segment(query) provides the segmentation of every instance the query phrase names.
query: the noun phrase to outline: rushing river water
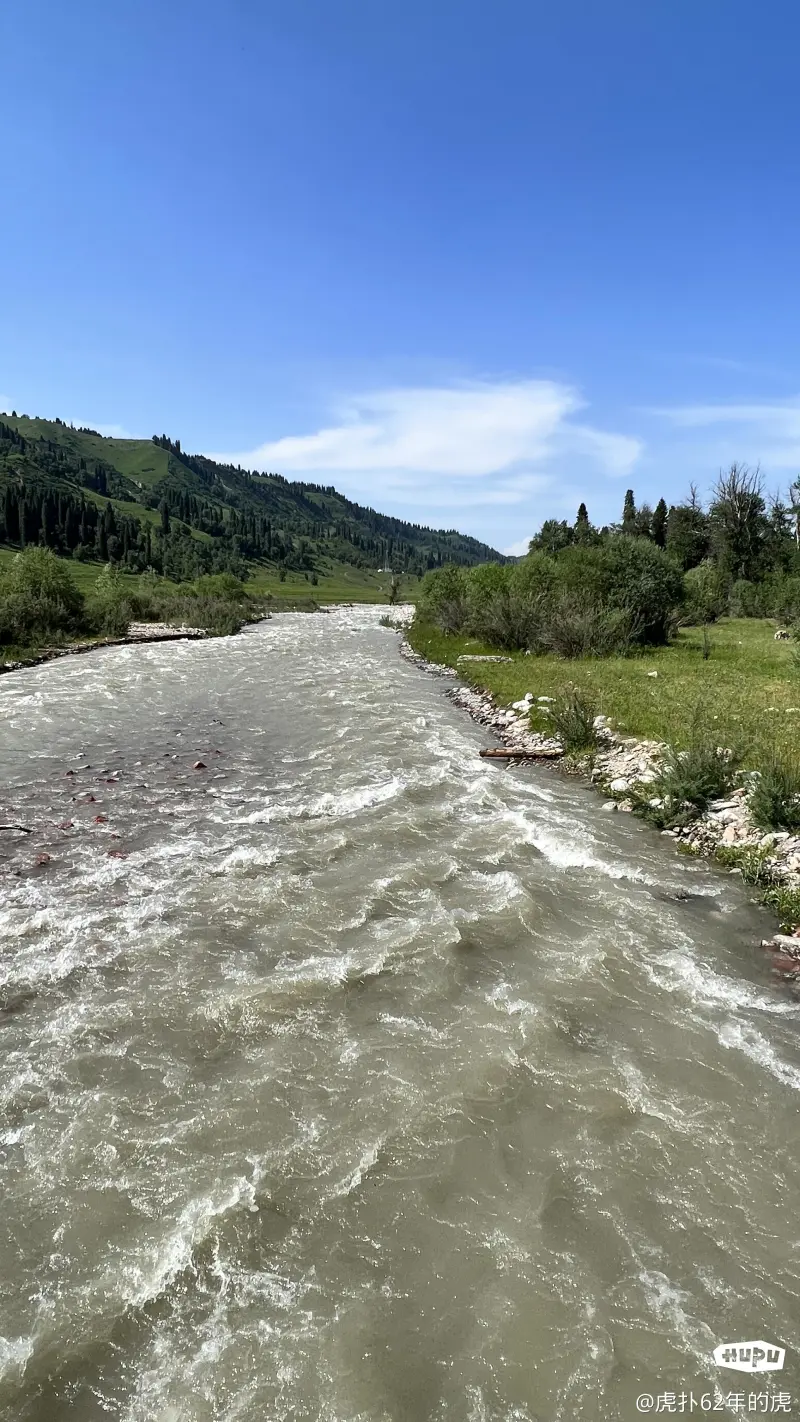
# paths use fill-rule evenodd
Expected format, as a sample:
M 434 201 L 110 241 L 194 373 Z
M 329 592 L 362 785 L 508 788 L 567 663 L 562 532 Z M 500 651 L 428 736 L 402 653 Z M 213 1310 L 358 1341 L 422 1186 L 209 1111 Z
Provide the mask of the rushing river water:
M 446 684 L 403 662 L 376 608 L 284 615 L 233 639 L 110 650 L 6 677 L 0 686 L 4 819 L 34 826 L 31 837 L 3 831 L 0 1046 L 0 1416 L 27 1422 L 517 1422 L 635 1418 L 639 1394 L 728 1392 L 799 1388 L 798 1008 L 752 949 L 771 921 L 748 904 L 739 880 L 675 855 L 673 846 L 550 769 L 501 769 L 476 757 L 487 737 L 444 697 Z M 754 1379 L 715 1370 L 710 1354 L 718 1342 L 761 1338 L 788 1346 L 785 1372 Z

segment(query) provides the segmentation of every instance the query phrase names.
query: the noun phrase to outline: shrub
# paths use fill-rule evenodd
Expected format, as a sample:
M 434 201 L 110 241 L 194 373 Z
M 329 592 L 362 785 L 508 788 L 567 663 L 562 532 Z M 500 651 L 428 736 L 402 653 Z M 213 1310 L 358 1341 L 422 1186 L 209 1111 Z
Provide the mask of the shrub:
M 677 564 L 647 538 L 612 536 L 597 545 L 573 544 L 554 557 L 538 550 L 513 565 L 486 564 L 469 570 L 450 566 L 429 573 L 424 579 L 418 604 L 419 616 L 447 633 L 467 631 L 485 641 L 512 649 L 526 649 L 568 656 L 605 656 L 623 653 L 636 643 L 657 644 L 669 639 L 683 594 L 682 574 Z
M 442 568 L 426 574 L 421 587 L 418 605 L 421 617 L 434 623 L 447 633 L 459 632 L 465 625 L 467 613 L 467 585 L 464 570 L 453 565 L 447 565 Z
M 767 578 L 762 585 L 762 597 L 765 611 L 770 616 L 775 618 L 785 626 L 800 621 L 800 577 L 787 575 L 780 572 Z
M 211 636 L 221 636 L 232 635 L 240 631 L 243 625 L 241 614 L 234 605 L 218 602 L 210 608 L 203 616 L 202 624 Z
M 539 604 L 535 620 L 531 642 L 532 649 L 541 652 L 549 652 L 568 658 L 623 655 L 631 650 L 636 638 L 636 629 L 632 613 L 626 609 L 609 607 L 602 603 L 592 604 L 577 594 L 563 593 Z
M 87 613 L 93 629 L 114 636 L 126 636 L 133 616 L 132 599 L 123 587 L 118 570 L 109 563 L 97 577 L 87 605 Z
M 764 764 L 749 797 L 750 812 L 756 824 L 765 830 L 794 831 L 800 829 L 800 765 L 797 761 L 783 759 L 775 756 Z
M 248 596 L 242 580 L 228 572 L 200 576 L 193 585 L 201 596 L 225 599 L 229 601 L 242 601 Z
M 724 581 L 714 564 L 709 561 L 704 561 L 684 574 L 684 621 L 696 624 L 703 624 L 714 621 L 725 613 L 727 605 Z
M 74 580 L 68 564 L 48 549 L 30 546 L 15 556 L 9 569 L 0 580 L 0 644 L 35 645 L 45 640 L 64 636 L 82 629 L 84 614 L 84 598 Z
M 646 807 L 648 817 L 663 828 L 677 827 L 688 823 L 705 810 L 711 801 L 725 796 L 732 788 L 744 754 L 743 746 L 726 749 L 717 746 L 715 738 L 700 728 L 696 717 L 692 742 L 686 750 L 667 749 L 659 775 L 649 788 L 649 794 L 661 803 L 655 806 L 648 800 Z
M 728 601 L 728 609 L 731 616 L 739 618 L 756 618 L 765 616 L 764 599 L 761 587 L 756 584 L 745 579 L 739 579 L 731 585 Z
M 627 611 L 631 615 L 635 641 L 648 645 L 664 644 L 672 634 L 677 610 L 683 600 L 683 577 L 678 564 L 656 545 L 646 538 L 614 534 L 598 547 L 572 546 L 560 555 L 557 562 L 559 583 L 580 596 L 588 603 Z
M 549 709 L 549 721 L 553 734 L 560 740 L 565 753 L 578 752 L 593 749 L 597 743 L 597 734 L 594 723 L 597 713 L 597 706 L 589 695 L 573 686 L 560 695 Z

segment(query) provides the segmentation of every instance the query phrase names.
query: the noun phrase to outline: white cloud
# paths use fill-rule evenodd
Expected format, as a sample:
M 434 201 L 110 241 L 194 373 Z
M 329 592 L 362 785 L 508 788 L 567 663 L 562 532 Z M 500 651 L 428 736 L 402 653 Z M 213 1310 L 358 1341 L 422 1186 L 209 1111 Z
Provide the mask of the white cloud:
M 527 554 L 530 538 L 523 538 L 500 550 L 506 555 L 518 557 Z
M 669 418 L 675 426 L 686 428 L 695 428 L 729 424 L 762 426 L 765 430 L 781 437 L 800 438 L 800 397 L 784 402 L 762 402 L 702 404 L 653 411 Z
M 676 430 L 708 430 L 710 443 L 703 447 L 710 459 L 716 454 L 719 462 L 724 463 L 733 458 L 763 465 L 766 471 L 796 469 L 800 464 L 800 396 L 781 401 L 764 401 L 754 400 L 726 403 L 707 403 L 655 410 L 651 413 L 667 418 Z
M 565 457 L 582 456 L 594 469 L 612 477 L 629 473 L 643 447 L 638 439 L 599 430 L 570 420 L 585 404 L 574 388 L 549 379 L 473 383 L 447 387 L 396 387 L 351 397 L 334 412 L 334 421 L 311 434 L 286 436 L 245 453 L 211 456 L 253 468 L 318 479 L 322 474 L 336 476 L 351 488 L 365 489 L 382 496 L 413 497 L 416 502 L 457 508 L 464 503 L 517 503 L 550 485 Z

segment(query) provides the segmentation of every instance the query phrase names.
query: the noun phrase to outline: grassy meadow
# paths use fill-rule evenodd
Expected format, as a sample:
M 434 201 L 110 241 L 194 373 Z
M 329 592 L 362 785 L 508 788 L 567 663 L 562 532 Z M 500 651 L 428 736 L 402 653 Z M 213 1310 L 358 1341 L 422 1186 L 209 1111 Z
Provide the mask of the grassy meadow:
M 455 667 L 466 682 L 491 692 L 500 704 L 512 703 L 529 691 L 536 696 L 555 696 L 573 684 L 592 694 L 600 711 L 631 735 L 666 741 L 681 749 L 690 743 L 695 714 L 719 730 L 720 744 L 745 742 L 745 765 L 755 766 L 775 752 L 796 756 L 800 739 L 800 669 L 794 663 L 792 642 L 774 640 L 775 624 L 767 620 L 724 618 L 709 628 L 710 656 L 703 659 L 703 633 L 700 627 L 681 628 L 672 644 L 624 657 L 571 659 L 509 652 L 510 662 L 458 662 L 459 654 L 496 654 L 498 649 L 465 636 L 446 634 L 425 623 L 414 623 L 408 638 L 416 651 L 430 660 Z

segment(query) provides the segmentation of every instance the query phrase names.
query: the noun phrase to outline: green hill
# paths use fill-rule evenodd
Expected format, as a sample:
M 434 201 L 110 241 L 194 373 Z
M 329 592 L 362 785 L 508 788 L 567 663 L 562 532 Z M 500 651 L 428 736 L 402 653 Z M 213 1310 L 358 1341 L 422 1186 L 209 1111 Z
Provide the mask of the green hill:
M 229 570 L 241 573 L 247 564 L 257 564 L 262 577 L 330 576 L 348 568 L 368 575 L 371 569 L 415 575 L 448 562 L 470 565 L 502 557 L 487 545 L 453 530 L 437 530 L 384 515 L 349 500 L 332 487 L 288 481 L 278 474 L 259 474 L 182 451 L 180 442 L 161 435 L 148 440 L 107 438 L 90 429 L 13 413 L 0 416 L 0 543 L 13 547 L 39 543 L 84 562 L 112 562 L 133 573 L 151 568 L 178 582 L 205 572 Z

